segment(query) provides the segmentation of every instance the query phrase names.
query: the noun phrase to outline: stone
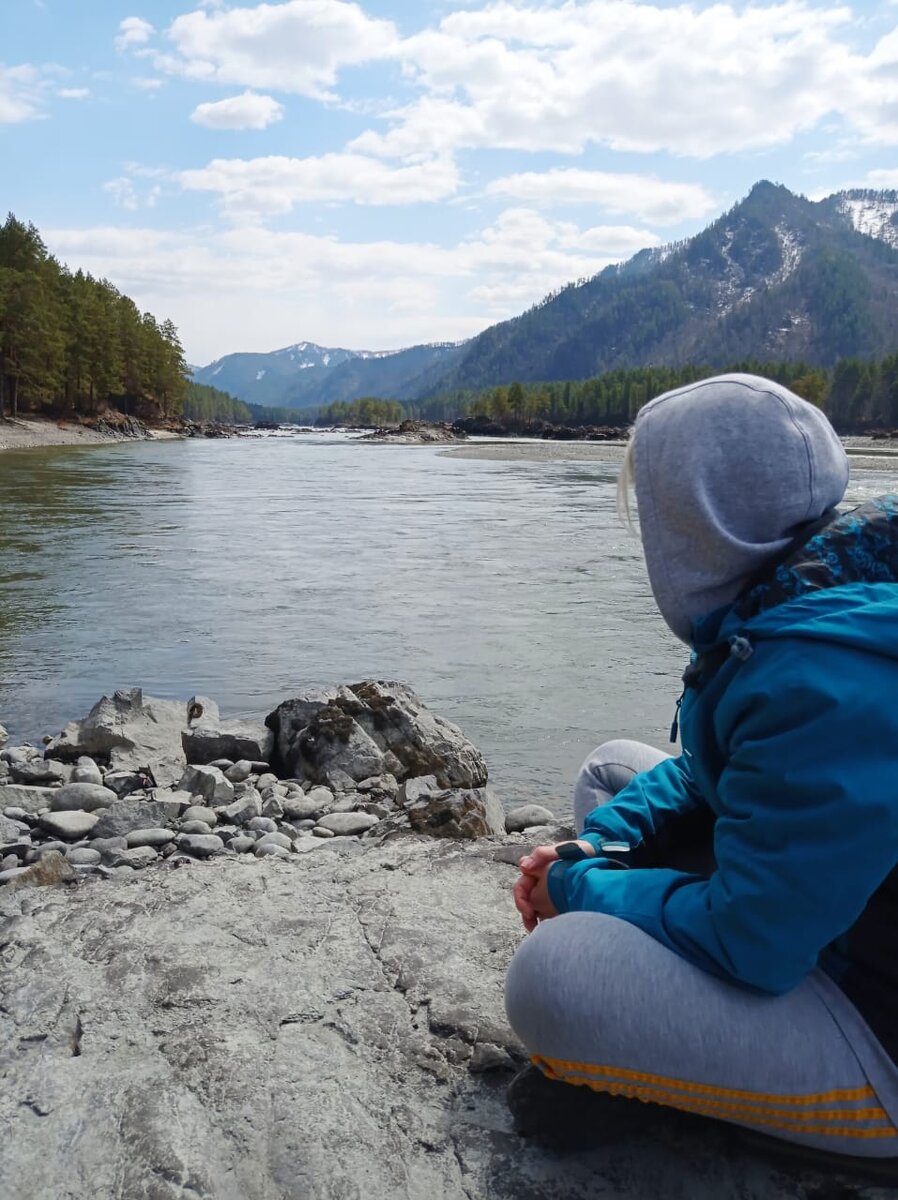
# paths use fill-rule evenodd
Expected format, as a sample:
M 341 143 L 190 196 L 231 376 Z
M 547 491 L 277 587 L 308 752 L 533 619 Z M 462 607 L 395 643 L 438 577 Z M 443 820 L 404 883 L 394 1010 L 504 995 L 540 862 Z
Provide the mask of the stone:
M 329 828 L 316 825 L 311 829 L 312 837 L 320 839 L 330 839 L 336 837 L 336 833 Z
M 81 810 L 91 812 L 114 805 L 118 799 L 115 792 L 101 785 L 83 782 L 66 784 L 54 793 L 51 800 L 51 808 L 55 811 Z
M 22 887 L 47 887 L 63 882 L 69 883 L 74 881 L 78 876 L 63 854 L 56 850 L 42 856 L 38 861 L 18 873 L 14 879 L 10 881 L 13 890 Z
M 224 843 L 221 838 L 213 834 L 190 834 L 179 837 L 178 842 L 179 849 L 196 857 L 207 857 L 220 854 L 224 851 Z
M 180 826 L 180 833 L 192 835 L 196 834 L 200 835 L 207 834 L 212 832 L 212 827 L 204 821 L 198 820 L 184 821 Z
M 120 797 L 129 796 L 153 786 L 153 781 L 149 772 L 119 771 L 108 771 L 104 777 L 104 785 L 111 789 Z
M 328 810 L 329 805 L 323 804 L 315 800 L 311 800 L 307 797 L 300 797 L 288 796 L 282 803 L 284 818 L 295 821 L 302 821 L 316 818 Z
M 157 850 L 151 846 L 140 846 L 112 852 L 109 857 L 110 866 L 114 868 L 125 866 L 135 870 L 140 870 L 150 865 L 158 860 Z
M 228 759 L 233 764 L 242 760 L 269 762 L 274 746 L 274 734 L 261 723 L 242 720 L 228 720 L 211 723 L 203 719 L 182 733 L 182 744 L 187 762 L 193 764 L 206 764 L 218 759 Z M 248 779 L 251 770 L 243 777 Z
M 171 788 L 156 788 L 153 793 L 154 802 L 165 805 L 173 818 L 181 815 L 192 803 L 192 795 L 188 792 Z
M 145 697 L 140 688 L 116 691 L 112 697 L 103 697 L 83 720 L 71 722 L 47 747 L 47 756 L 71 762 L 81 756 L 97 757 L 108 762 L 113 770 L 149 771 L 158 786 L 170 786 L 180 777 L 186 763 L 181 740 L 182 733 L 194 721 L 201 719 L 214 723 L 218 721 L 218 708 L 212 701 L 196 697 L 189 703 Z
M 277 832 L 277 825 L 274 820 L 263 816 L 252 818 L 248 823 L 247 828 L 254 831 L 270 832 L 272 833 Z
M 69 810 L 65 811 L 46 813 L 39 818 L 38 824 L 56 837 L 66 841 L 75 841 L 88 836 L 98 823 L 98 818 L 96 814 L 85 811 Z
M 282 703 L 265 721 L 276 737 L 276 756 L 290 774 L 319 783 L 333 783 L 336 774 L 342 783 L 345 776 L 357 782 L 388 773 L 400 781 L 411 776 L 435 775 L 440 788 L 478 788 L 487 782 L 488 773 L 481 755 L 456 726 L 429 711 L 413 691 L 401 683 L 368 681 L 348 687 L 315 689 L 304 696 Z
M 446 790 L 426 795 L 406 806 L 405 811 L 414 832 L 434 837 L 466 840 L 505 834 L 505 815 L 501 804 L 488 788 Z
M 118 837 L 98 838 L 92 837 L 90 841 L 90 848 L 97 850 L 103 855 L 107 855 L 113 852 L 127 849 L 127 841 L 125 837 Z
M 247 853 L 254 850 L 256 843 L 252 837 L 244 836 L 237 836 L 229 841 L 229 848 L 237 853 Z
M 182 814 L 181 820 L 188 822 L 201 821 L 211 828 L 215 826 L 218 821 L 218 817 L 216 813 L 213 809 L 206 807 L 194 805 L 186 809 Z
M 276 775 L 270 772 L 266 772 L 258 776 L 256 787 L 260 793 L 269 787 L 277 785 L 279 781 Z
M 188 791 L 195 797 L 201 797 L 210 804 L 225 805 L 232 803 L 235 796 L 234 785 L 227 780 L 220 769 L 207 765 L 190 765 L 184 771 L 178 784 L 180 790 Z
M 362 812 L 352 812 L 350 813 L 335 813 L 327 814 L 319 820 L 317 828 L 329 830 L 336 835 L 349 836 L 357 835 L 366 832 L 378 824 L 378 817 Z
M 420 799 L 436 791 L 441 791 L 435 775 L 429 775 L 410 778 L 403 782 L 398 789 L 397 802 L 403 806 L 416 802 Z
M 0 819 L 0 845 L 7 845 L 18 842 L 22 835 L 28 828 L 24 824 L 3 816 Z
M 254 851 L 255 857 L 277 857 L 283 859 L 289 859 L 291 855 L 290 848 L 285 848 L 278 844 L 269 842 L 263 840 L 256 844 Z
M 6 853 L 0 860 L 0 871 L 6 871 L 12 869 L 18 868 L 20 864 L 19 856 L 15 853 Z
M 154 801 L 142 801 L 129 797 L 124 799 L 120 799 L 99 815 L 99 820 L 94 831 L 94 837 L 101 838 L 124 837 L 137 829 L 152 829 L 165 827 L 171 819 L 165 804 Z
M 14 785 L 7 784 L 0 789 L 0 802 L 5 806 L 16 807 L 31 815 L 36 814 L 44 809 L 48 809 L 55 794 L 55 789 Z
M 231 804 L 221 810 L 226 820 L 237 825 L 244 825 L 254 818 L 262 815 L 262 802 L 261 797 L 255 789 L 251 788 Z
M 3 810 L 3 816 L 10 820 L 17 821 L 27 824 L 28 819 L 31 815 L 24 809 L 16 807 L 8 807 Z
M 9 735 L 7 729 L 0 723 L 0 750 L 2 750 L 6 745 L 9 739 Z
M 8 747 L 0 752 L 0 761 L 4 761 L 11 766 L 43 758 L 42 752 L 29 744 L 25 744 L 20 746 Z
M 102 855 L 100 851 L 89 847 L 70 847 L 66 853 L 66 857 L 70 864 L 74 866 L 88 866 L 99 865 L 102 860 Z
M 279 832 L 269 832 L 264 834 L 256 843 L 256 850 L 263 846 L 275 845 L 287 850 L 291 848 L 293 839 Z
M 251 762 L 247 760 L 240 760 L 227 769 L 224 773 L 227 779 L 233 783 L 242 783 L 249 779 L 253 772 L 253 766 Z
M 364 793 L 382 793 L 393 796 L 397 794 L 400 785 L 392 774 L 386 774 L 359 781 L 354 790 Z
M 147 829 L 140 829 L 132 831 L 125 836 L 128 849 L 148 847 L 155 848 L 163 846 L 174 840 L 175 835 L 171 830 L 164 828 L 151 828 Z
M 284 815 L 283 801 L 281 797 L 276 794 L 272 794 L 263 799 L 262 811 L 263 817 L 271 819 L 281 819 Z
M 553 823 L 555 819 L 554 814 L 545 807 L 534 804 L 529 804 L 514 808 L 505 815 L 505 830 L 510 833 L 521 832 L 529 828 L 548 825 Z
M 57 784 L 68 783 L 72 777 L 73 769 L 70 765 L 46 759 L 37 758 L 24 762 L 11 764 L 10 769 L 11 778 L 17 783 L 27 786 L 43 786 Z
M 99 785 L 103 784 L 103 774 L 94 759 L 88 756 L 80 756 L 72 772 L 71 782 L 93 783 Z

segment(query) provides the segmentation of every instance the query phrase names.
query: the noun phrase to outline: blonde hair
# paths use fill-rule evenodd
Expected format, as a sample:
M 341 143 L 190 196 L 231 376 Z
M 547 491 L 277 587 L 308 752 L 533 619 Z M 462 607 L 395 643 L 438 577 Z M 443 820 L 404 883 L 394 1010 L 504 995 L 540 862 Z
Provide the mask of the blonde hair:
M 621 519 L 633 530 L 634 526 L 630 492 L 635 482 L 635 441 L 631 435 L 627 446 L 619 475 L 617 487 L 617 510 Z

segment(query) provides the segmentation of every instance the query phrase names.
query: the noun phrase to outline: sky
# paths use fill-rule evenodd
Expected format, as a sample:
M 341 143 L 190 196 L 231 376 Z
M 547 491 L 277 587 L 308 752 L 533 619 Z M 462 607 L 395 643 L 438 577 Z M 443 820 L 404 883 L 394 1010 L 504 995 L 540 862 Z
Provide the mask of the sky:
M 553 290 L 639 251 L 692 235 L 743 197 L 758 179 L 769 179 L 815 199 L 846 187 L 898 187 L 898 1 L 725 3 L 612 0 L 365 0 L 274 0 L 260 4 L 205 0 L 0 0 L 0 208 L 37 225 L 50 251 L 69 265 L 109 279 L 142 308 L 178 324 L 189 362 L 200 366 L 233 351 L 268 351 L 301 341 L 354 349 L 393 349 L 422 342 L 458 341 L 531 306 Z

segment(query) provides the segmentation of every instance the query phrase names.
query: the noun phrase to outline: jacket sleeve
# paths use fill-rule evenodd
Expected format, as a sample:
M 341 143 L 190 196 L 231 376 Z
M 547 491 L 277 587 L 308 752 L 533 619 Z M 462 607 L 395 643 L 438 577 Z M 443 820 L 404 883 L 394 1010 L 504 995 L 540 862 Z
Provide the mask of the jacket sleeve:
M 666 759 L 647 771 L 640 773 L 607 804 L 595 808 L 587 817 L 581 837 L 590 842 L 598 852 L 602 842 L 625 842 L 631 849 L 631 861 L 638 865 L 653 865 L 654 854 L 673 825 L 707 807 L 690 775 L 686 758 L 682 757 Z
M 713 836 L 717 871 L 708 879 L 667 869 L 610 871 L 601 860 L 572 864 L 552 894 L 569 910 L 596 910 L 627 920 L 700 967 L 719 976 L 771 994 L 790 990 L 815 966 L 821 949 L 851 928 L 875 890 L 898 861 L 898 799 L 894 775 L 898 725 L 893 697 L 898 693 L 898 666 L 892 661 L 871 672 L 869 656 L 838 645 L 790 641 L 760 643 L 722 699 L 715 717 L 716 734 L 727 760 L 718 787 L 721 810 Z M 771 654 L 776 653 L 775 673 L 770 668 Z

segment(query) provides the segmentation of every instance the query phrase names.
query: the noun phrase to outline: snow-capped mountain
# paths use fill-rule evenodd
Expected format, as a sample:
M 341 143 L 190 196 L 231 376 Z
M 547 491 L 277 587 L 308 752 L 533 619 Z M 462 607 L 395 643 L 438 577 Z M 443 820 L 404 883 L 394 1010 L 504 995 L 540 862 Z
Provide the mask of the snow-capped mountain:
M 837 203 L 838 208 L 848 219 L 856 231 L 886 242 L 894 248 L 898 248 L 898 190 L 887 190 L 877 191 L 866 189 L 858 189 L 839 193 L 833 198 Z

